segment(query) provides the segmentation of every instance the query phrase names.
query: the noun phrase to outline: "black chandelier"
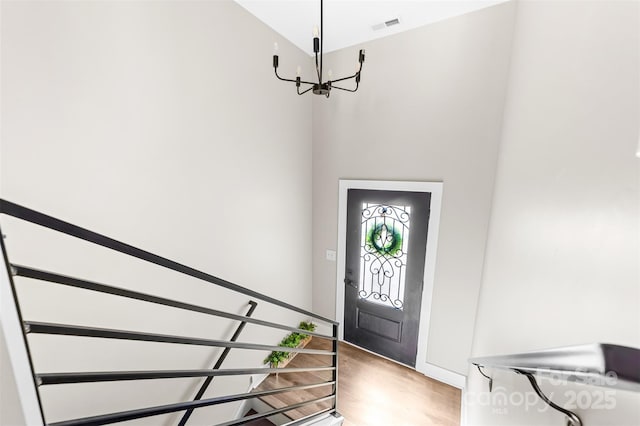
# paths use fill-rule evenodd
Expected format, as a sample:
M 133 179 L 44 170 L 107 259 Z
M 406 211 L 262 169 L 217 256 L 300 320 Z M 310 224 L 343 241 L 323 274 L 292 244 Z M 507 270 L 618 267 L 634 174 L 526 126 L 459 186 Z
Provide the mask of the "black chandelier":
M 318 38 L 318 31 L 317 26 L 314 30 L 313 47 L 315 55 L 315 65 L 318 81 L 316 82 L 301 80 L 300 73 L 300 69 L 298 66 L 297 76 L 295 80 L 283 78 L 278 75 L 279 56 L 274 51 L 273 60 L 273 66 L 276 77 L 280 80 L 295 83 L 297 92 L 300 96 L 312 90 L 315 95 L 324 95 L 328 98 L 332 89 L 337 89 L 350 92 L 357 92 L 361 76 L 361 72 L 365 57 L 365 49 L 359 50 L 359 56 L 358 60 L 359 64 L 358 69 L 353 75 L 347 77 L 331 80 L 331 75 L 329 75 L 329 80 L 323 83 L 323 0 L 320 0 L 320 29 L 319 34 L 320 38 Z M 351 80 L 355 78 L 355 88 L 351 89 L 338 86 L 334 83 Z M 300 91 L 301 84 L 310 85 L 307 89 Z

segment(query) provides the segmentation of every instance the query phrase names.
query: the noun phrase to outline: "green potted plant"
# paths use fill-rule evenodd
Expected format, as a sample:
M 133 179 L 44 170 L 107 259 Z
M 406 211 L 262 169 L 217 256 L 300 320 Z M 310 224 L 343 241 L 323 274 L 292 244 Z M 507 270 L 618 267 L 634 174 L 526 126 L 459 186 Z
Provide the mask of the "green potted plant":
M 285 367 L 295 356 L 298 352 L 291 352 L 273 351 L 265 358 L 264 362 L 270 364 L 271 368 Z M 293 332 L 286 336 L 279 344 L 279 346 L 291 348 L 304 348 L 311 339 L 312 336 L 303 333 Z M 299 329 L 311 332 L 315 331 L 316 325 L 309 321 L 302 321 L 298 326 Z

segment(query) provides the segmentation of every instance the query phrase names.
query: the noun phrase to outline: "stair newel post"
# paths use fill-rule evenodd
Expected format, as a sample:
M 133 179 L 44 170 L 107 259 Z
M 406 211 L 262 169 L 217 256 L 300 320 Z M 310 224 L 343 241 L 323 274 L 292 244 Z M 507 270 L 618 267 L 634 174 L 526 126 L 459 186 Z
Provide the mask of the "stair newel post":
M 332 342 L 332 350 L 334 354 L 332 357 L 333 367 L 335 368 L 333 371 L 332 378 L 335 383 L 333 387 L 334 401 L 334 408 L 337 414 L 338 390 L 338 363 L 339 359 L 338 352 L 338 338 L 339 324 L 333 324 L 333 335 L 334 339 Z
M 0 266 L 0 323 L 6 344 L 13 372 L 22 414 L 27 425 L 44 425 L 44 417 L 34 370 L 21 312 L 19 306 L 13 278 L 12 268 L 9 262 L 4 242 L 4 234 L 0 231 L 0 247 L 2 251 L 2 266 Z

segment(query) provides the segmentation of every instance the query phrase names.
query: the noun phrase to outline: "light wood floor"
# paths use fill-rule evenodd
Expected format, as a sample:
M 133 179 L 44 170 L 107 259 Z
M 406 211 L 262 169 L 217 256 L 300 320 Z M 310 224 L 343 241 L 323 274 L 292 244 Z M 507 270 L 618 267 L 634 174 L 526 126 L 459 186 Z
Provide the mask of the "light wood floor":
M 375 426 L 379 425 L 408 426 L 456 426 L 460 424 L 460 390 L 426 377 L 416 371 L 341 342 L 339 346 L 339 369 L 338 410 L 345 418 L 344 426 Z M 289 374 L 270 375 L 258 388 L 260 390 L 306 383 L 312 383 L 330 379 L 330 372 Z M 292 392 L 264 398 L 265 402 L 277 408 L 330 394 L 330 386 L 306 391 Z M 330 365 L 330 357 L 316 355 L 298 354 L 287 367 Z M 311 406 L 285 413 L 293 419 L 297 419 L 317 411 L 319 406 Z M 330 349 L 330 341 L 314 337 L 306 348 Z

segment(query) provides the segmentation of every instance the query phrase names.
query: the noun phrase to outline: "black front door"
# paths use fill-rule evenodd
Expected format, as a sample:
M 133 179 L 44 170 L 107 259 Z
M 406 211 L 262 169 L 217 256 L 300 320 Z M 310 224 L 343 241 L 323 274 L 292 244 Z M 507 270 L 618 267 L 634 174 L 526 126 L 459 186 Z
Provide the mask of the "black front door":
M 348 189 L 345 284 L 344 336 L 345 340 L 415 368 L 422 294 L 430 200 L 430 193 Z

